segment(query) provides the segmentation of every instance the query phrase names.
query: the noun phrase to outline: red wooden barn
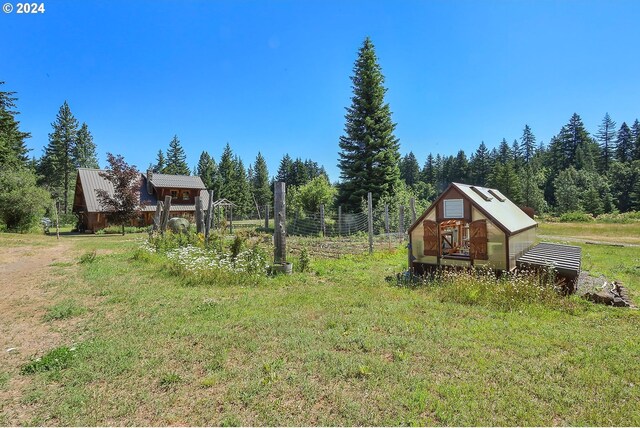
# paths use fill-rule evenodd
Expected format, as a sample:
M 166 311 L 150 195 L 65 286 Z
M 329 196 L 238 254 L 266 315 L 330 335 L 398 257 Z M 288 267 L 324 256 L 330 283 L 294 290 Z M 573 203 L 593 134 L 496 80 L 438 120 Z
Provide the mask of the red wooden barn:
M 516 260 L 532 247 L 536 238 L 537 223 L 498 190 L 464 184 L 452 183 L 416 221 L 409 229 L 409 257 L 410 269 L 419 274 L 429 270 L 436 266 L 457 266 L 461 267 L 484 266 L 497 270 L 513 270 L 516 266 Z

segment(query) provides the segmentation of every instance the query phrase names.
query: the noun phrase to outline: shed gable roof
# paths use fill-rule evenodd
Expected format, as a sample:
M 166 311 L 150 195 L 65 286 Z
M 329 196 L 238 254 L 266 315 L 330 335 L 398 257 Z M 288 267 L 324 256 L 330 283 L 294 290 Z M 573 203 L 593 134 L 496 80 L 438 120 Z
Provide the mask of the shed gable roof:
M 453 187 L 455 188 L 477 208 L 495 222 L 503 231 L 509 235 L 514 234 L 522 230 L 537 226 L 537 222 L 530 217 L 516 205 L 499 191 L 495 189 L 458 183 L 451 183 L 450 185 L 409 229 L 409 231 L 413 230 L 422 220 L 427 214 L 433 210 L 447 192 Z

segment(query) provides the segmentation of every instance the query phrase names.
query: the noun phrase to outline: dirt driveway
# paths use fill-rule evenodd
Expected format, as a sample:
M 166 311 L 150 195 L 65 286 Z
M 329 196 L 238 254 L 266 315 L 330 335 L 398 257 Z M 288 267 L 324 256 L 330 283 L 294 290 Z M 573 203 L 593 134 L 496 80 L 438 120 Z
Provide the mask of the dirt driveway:
M 21 406 L 16 402 L 25 386 L 25 381 L 19 374 L 19 368 L 34 355 L 40 355 L 52 348 L 58 346 L 61 339 L 61 332 L 59 328 L 53 328 L 50 323 L 43 321 L 43 316 L 51 305 L 55 290 L 47 285 L 55 276 L 53 271 L 58 263 L 69 265 L 73 258 L 70 242 L 62 240 L 51 245 L 41 246 L 24 245 L 16 246 L 0 246 L 0 371 L 10 376 L 9 383 L 0 389 L 0 414 L 5 404 L 14 408 Z

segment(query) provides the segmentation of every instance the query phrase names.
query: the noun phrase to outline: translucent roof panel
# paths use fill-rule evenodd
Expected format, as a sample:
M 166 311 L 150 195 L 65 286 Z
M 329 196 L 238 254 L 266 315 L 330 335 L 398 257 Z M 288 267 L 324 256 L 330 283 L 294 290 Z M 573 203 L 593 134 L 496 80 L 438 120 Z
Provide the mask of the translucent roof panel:
M 537 222 L 530 217 L 510 200 L 497 190 L 483 187 L 457 183 L 452 184 L 475 204 L 491 216 L 505 228 L 510 233 L 537 225 Z M 480 194 L 488 196 L 489 200 Z

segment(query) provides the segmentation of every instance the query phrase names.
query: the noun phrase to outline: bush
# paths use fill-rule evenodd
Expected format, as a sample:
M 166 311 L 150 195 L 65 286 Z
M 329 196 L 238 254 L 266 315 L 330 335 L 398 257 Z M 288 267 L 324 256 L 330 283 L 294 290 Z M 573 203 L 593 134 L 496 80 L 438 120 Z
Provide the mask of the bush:
M 640 211 L 630 211 L 632 212 L 620 213 L 605 214 L 599 215 L 595 220 L 600 223 L 629 223 L 640 222 Z
M 569 212 L 565 213 L 560 216 L 560 222 L 591 222 L 595 221 L 593 215 L 577 211 L 573 212 Z
M 96 232 L 97 235 L 110 234 L 122 234 L 122 227 L 117 225 L 113 225 L 100 230 Z M 148 232 L 148 227 L 125 226 L 125 233 L 139 233 Z
M 51 206 L 51 198 L 48 192 L 44 189 L 36 185 L 36 175 L 27 169 L 3 169 L 0 173 L 0 222 L 5 224 L 7 230 L 25 233 L 39 226 L 39 222 L 45 213 L 46 209 Z

